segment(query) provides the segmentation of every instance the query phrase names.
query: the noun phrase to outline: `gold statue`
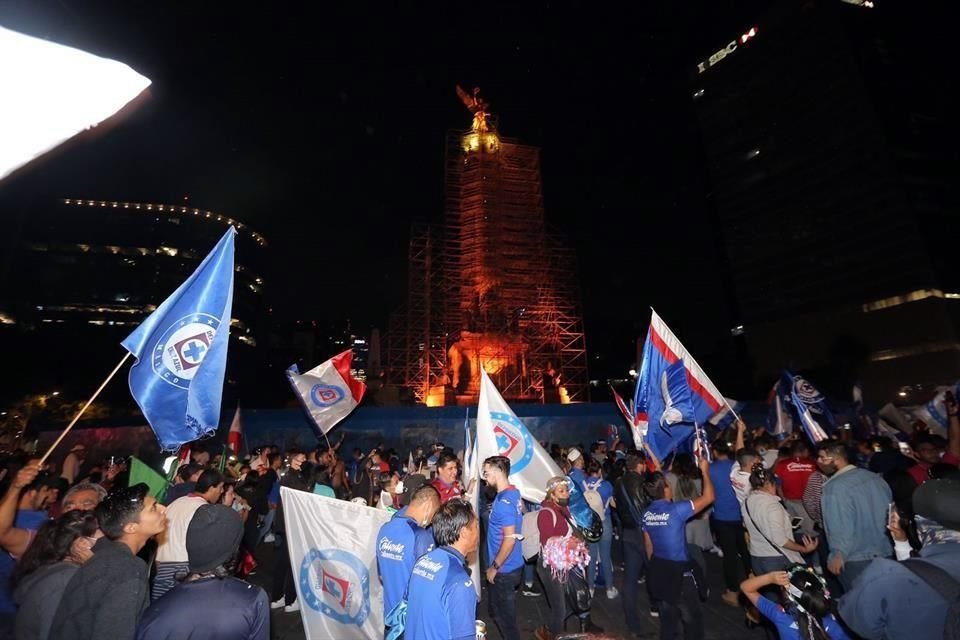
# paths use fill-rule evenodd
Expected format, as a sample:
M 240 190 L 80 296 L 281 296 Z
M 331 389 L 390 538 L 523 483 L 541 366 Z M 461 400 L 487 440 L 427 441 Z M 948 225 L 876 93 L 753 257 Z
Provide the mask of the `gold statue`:
M 457 85 L 456 90 L 457 94 L 466 107 L 474 114 L 472 128 L 474 132 L 488 132 L 488 127 L 486 117 L 489 107 L 489 103 L 479 96 L 480 88 L 474 88 L 472 95 L 466 92 L 461 86 Z

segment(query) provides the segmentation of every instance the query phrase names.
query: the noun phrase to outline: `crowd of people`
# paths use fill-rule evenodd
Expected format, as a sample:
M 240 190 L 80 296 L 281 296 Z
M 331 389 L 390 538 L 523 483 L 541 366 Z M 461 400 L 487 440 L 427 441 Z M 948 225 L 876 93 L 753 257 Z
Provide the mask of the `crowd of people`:
M 798 433 L 778 441 L 761 428 L 750 431 L 743 422 L 713 435 L 710 458 L 678 453 L 661 462 L 649 449 L 629 449 L 624 442 L 548 447 L 562 474 L 547 480 L 541 504 L 528 503 L 511 481 L 511 460 L 498 455 L 482 461 L 480 481 L 462 481 L 463 455 L 439 443 L 402 454 L 380 448 L 341 455 L 342 441 L 303 452 L 264 445 L 242 460 L 223 460 L 195 445 L 159 502 L 146 484 L 131 484 L 124 461 L 89 464 L 82 444 L 73 446 L 59 465 L 40 465 L 38 457 L 14 451 L 0 470 L 0 636 L 22 639 L 270 638 L 270 610 L 300 611 L 287 543 L 280 487 L 363 503 L 393 514 L 374 540 L 384 603 L 385 636 L 392 639 L 475 638 L 479 628 L 476 590 L 469 564 L 478 561 L 487 604 L 485 619 L 506 640 L 522 638 L 516 614 L 519 598 L 544 598 L 551 614 L 533 633 L 538 640 L 552 640 L 570 631 L 600 633 L 608 622 L 594 615 L 593 598 L 618 599 L 629 637 L 651 637 L 692 639 L 704 637 L 703 603 L 709 596 L 707 554 L 721 556 L 724 604 L 742 609 L 747 626 L 766 625 L 783 639 L 939 638 L 957 613 L 946 600 L 960 575 L 960 424 L 956 400 L 948 397 L 949 438 L 940 438 L 918 427 L 905 443 L 876 436 L 811 443 Z M 246 580 L 266 557 L 272 558 L 270 594 Z M 588 506 L 603 529 L 591 529 L 572 512 L 577 499 Z M 657 624 L 639 615 L 642 600 Z

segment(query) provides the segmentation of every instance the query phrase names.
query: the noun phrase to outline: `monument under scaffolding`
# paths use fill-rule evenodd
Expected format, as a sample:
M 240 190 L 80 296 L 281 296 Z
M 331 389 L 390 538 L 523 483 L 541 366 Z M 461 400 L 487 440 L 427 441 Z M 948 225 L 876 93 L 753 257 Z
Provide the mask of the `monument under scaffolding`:
M 471 96 L 458 87 L 458 94 L 475 116 L 470 130 L 448 133 L 445 163 L 445 214 L 441 225 L 416 224 L 412 229 L 409 251 L 408 296 L 405 305 L 392 316 L 387 337 L 388 381 L 408 388 L 416 402 L 434 406 L 475 404 L 479 395 L 480 367 L 484 368 L 508 401 L 570 402 L 588 399 L 587 362 L 575 254 L 545 228 L 538 148 L 499 135 L 496 122 L 475 89 Z

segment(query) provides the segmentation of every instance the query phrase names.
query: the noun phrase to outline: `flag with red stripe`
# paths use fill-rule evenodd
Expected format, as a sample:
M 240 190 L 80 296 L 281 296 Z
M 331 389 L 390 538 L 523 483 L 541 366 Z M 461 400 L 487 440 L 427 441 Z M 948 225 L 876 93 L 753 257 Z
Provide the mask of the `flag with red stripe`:
M 723 396 L 696 361 L 657 313 L 651 310 L 651 321 L 643 352 L 643 359 L 635 393 L 635 419 L 640 429 L 646 431 L 647 443 L 658 457 L 662 460 L 679 446 L 694 437 L 697 425 L 703 425 L 726 404 Z
M 326 434 L 338 423 L 352 412 L 360 403 L 365 391 L 365 384 L 351 375 L 352 350 L 347 350 L 301 375 L 296 365 L 292 365 L 287 371 L 287 377 L 320 436 Z

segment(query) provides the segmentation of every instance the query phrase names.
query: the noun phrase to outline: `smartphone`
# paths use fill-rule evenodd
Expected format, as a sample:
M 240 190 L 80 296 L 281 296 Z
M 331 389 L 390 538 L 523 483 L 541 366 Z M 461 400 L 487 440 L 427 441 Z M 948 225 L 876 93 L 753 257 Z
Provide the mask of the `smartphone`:
M 888 527 L 891 527 L 895 525 L 894 519 L 894 515 L 897 514 L 896 507 L 895 503 L 891 502 L 888 506 L 887 519 Z

